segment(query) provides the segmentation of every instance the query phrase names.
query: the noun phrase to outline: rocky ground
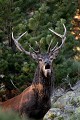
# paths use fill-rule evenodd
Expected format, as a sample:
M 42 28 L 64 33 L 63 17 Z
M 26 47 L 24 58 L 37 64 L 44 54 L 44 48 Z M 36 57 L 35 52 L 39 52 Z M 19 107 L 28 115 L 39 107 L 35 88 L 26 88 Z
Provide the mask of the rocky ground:
M 52 100 L 52 107 L 45 116 L 44 119 L 45 120 L 80 120 L 80 81 L 78 81 L 74 87 L 71 88 L 73 89 L 66 92 L 62 89 L 61 88 L 56 90 L 56 92 L 55 90 L 56 95 L 53 95 Z

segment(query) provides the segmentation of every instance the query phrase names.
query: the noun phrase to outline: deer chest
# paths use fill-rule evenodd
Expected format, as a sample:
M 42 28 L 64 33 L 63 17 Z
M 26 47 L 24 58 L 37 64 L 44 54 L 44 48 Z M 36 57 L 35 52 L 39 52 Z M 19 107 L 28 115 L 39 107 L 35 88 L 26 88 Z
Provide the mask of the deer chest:
M 28 104 L 25 103 L 22 108 L 21 111 L 22 114 L 24 114 L 30 118 L 32 118 L 36 120 L 36 119 L 40 119 L 44 117 L 44 116 L 50 108 L 51 104 L 50 100 L 46 98 L 41 98 L 43 99 L 38 98 L 34 98 L 27 103 Z

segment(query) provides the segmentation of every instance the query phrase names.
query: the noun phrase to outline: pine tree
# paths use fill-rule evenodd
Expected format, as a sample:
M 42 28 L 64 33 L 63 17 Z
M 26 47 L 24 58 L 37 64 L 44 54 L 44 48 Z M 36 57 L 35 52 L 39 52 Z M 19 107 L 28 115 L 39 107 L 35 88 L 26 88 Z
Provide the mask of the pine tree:
M 4 41 L 9 44 L 10 47 L 13 47 L 14 44 L 12 38 L 11 39 L 12 28 L 19 24 L 20 23 L 22 19 L 20 11 L 19 4 L 17 4 L 21 1 L 18 0 L 17 2 L 12 0 L 1 0 L 0 3 L 0 12 L 1 10 L 0 15 L 0 24 L 1 22 L 0 27 L 0 34 L 2 34 L 1 37 L 1 41 L 4 42 Z
M 10 47 L 11 46 L 13 45 L 11 38 L 12 27 L 14 34 L 15 38 L 27 30 L 27 34 L 20 40 L 20 42 L 25 49 L 30 50 L 31 50 L 27 44 L 28 41 L 34 49 L 37 49 L 35 42 L 36 41 L 40 44 L 42 52 L 46 51 L 51 40 L 53 39 L 52 48 L 56 43 L 58 41 L 60 45 L 61 41 L 61 40 L 50 32 L 49 29 L 50 28 L 54 29 L 57 32 L 61 34 L 64 32 L 62 24 L 64 23 L 66 25 L 67 31 L 67 37 L 65 45 L 57 58 L 54 62 L 56 77 L 56 84 L 58 84 L 64 81 L 65 83 L 65 79 L 68 74 L 69 74 L 70 79 L 74 81 L 78 80 L 80 77 L 78 67 L 78 63 L 74 61 L 74 55 L 76 54 L 76 50 L 75 52 L 73 48 L 77 46 L 77 41 L 76 43 L 75 39 L 71 33 L 72 24 L 71 23 L 73 17 L 76 11 L 78 2 L 75 0 L 70 0 L 72 1 L 66 0 L 39 0 L 19 0 L 15 1 L 11 0 L 0 0 L 0 36 L 0 40 L 4 43 L 3 41 L 8 41 Z M 25 81 L 27 81 L 31 82 L 34 73 L 35 67 L 35 63 L 27 56 L 19 52 L 15 53 L 7 46 L 1 44 L 0 49 L 0 74 L 4 74 L 5 75 L 5 79 L 3 81 L 9 82 L 10 78 L 14 81 L 17 86 L 21 86 L 27 82 Z M 76 72 L 73 71 L 74 65 L 75 62 Z

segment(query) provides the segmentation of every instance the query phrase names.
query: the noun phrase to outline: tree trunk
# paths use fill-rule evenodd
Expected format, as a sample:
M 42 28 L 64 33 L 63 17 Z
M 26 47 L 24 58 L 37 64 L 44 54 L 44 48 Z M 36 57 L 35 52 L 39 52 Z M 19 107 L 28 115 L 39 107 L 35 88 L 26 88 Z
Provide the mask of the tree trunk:
M 7 33 L 8 35 L 9 47 L 11 47 L 15 52 L 16 48 L 16 47 L 13 40 L 12 39 L 12 30 L 13 24 L 12 26 L 13 23 L 11 13 L 12 15 L 12 10 L 13 6 L 12 8 L 13 4 L 13 0 L 11 0 L 9 4 L 10 4 L 10 9 L 9 10 L 10 14 L 9 18 L 7 22 L 8 29 L 8 33 Z

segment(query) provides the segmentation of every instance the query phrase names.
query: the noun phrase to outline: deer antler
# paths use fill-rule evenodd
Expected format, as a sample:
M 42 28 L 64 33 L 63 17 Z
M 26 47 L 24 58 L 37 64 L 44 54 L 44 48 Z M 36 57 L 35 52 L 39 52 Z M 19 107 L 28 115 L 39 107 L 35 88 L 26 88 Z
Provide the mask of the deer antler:
M 53 41 L 53 38 L 50 43 L 48 48 L 47 53 L 49 53 L 51 46 L 51 45 Z
M 41 51 L 39 43 L 36 41 L 35 42 L 38 47 L 38 53 L 41 53 Z
M 30 47 L 32 46 L 27 42 L 29 46 L 33 51 L 33 53 L 30 52 L 25 50 L 18 41 L 19 41 L 21 37 L 22 37 L 27 33 L 25 32 L 16 39 L 14 38 L 13 33 L 12 31 L 12 38 L 16 46 L 20 51 L 25 53 L 26 54 L 31 56 L 35 59 L 38 52 L 39 51 L 36 51 L 32 48 L 34 47 Z
M 57 43 L 54 47 L 54 48 L 48 51 L 53 52 L 54 52 L 60 49 L 63 45 L 66 39 L 66 28 L 64 24 L 63 23 L 64 30 L 64 34 L 63 35 L 59 34 L 53 30 L 51 29 L 49 29 L 50 31 L 61 38 L 62 38 L 62 42 L 60 46 L 58 46 L 58 41 Z M 50 44 L 50 46 L 51 46 L 51 45 Z M 50 49 L 50 48 L 49 47 L 49 49 Z

